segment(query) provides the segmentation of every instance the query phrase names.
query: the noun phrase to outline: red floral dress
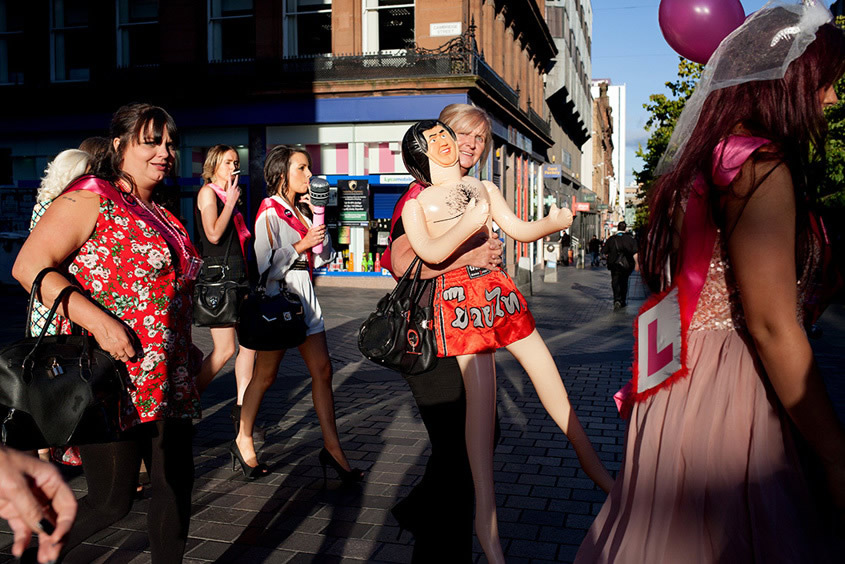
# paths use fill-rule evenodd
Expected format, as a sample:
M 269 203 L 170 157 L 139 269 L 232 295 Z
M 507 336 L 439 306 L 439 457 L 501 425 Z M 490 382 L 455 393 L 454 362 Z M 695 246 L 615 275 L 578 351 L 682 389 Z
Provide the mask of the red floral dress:
M 94 299 L 119 317 L 136 332 L 143 346 L 143 357 L 137 362 L 127 362 L 126 366 L 135 389 L 130 392 L 131 402 L 123 406 L 121 422 L 125 429 L 140 423 L 170 418 L 199 418 L 201 414 L 200 397 L 194 384 L 203 354 L 191 342 L 193 282 L 177 276 L 166 241 L 158 232 L 139 219 L 129 216 L 118 206 L 106 198 L 101 197 L 100 212 L 94 232 L 72 260 L 68 270 L 91 295 Z M 173 227 L 185 232 L 181 222 L 160 207 Z M 74 453 L 68 451 L 60 457 L 66 462 L 73 464 Z

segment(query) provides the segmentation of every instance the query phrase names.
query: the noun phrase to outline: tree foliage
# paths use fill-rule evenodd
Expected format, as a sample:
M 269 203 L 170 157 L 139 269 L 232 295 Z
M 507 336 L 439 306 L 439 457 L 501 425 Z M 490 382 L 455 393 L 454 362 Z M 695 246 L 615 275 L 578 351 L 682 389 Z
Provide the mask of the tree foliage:
M 649 98 L 649 103 L 642 105 L 650 114 L 645 126 L 646 131 L 652 132 L 644 149 L 641 144 L 635 154 L 645 162 L 642 169 L 634 172 L 635 179 L 641 186 L 640 197 L 643 203 L 638 206 L 635 216 L 635 227 L 643 226 L 647 221 L 648 212 L 645 200 L 649 190 L 654 181 L 654 172 L 661 157 L 667 146 L 673 130 L 687 100 L 691 95 L 701 75 L 704 66 L 679 57 L 678 73 L 677 80 L 664 83 L 670 94 L 652 94 Z
M 643 169 L 634 172 L 636 180 L 641 185 L 640 198 L 644 203 L 638 206 L 635 216 L 635 227 L 644 226 L 648 219 L 648 211 L 645 202 L 649 190 L 655 179 L 654 173 L 660 158 L 667 146 L 676 122 L 700 78 L 703 66 L 680 57 L 677 80 L 665 83 L 670 94 L 654 94 L 649 97 L 649 103 L 643 105 L 650 115 L 646 123 L 645 130 L 652 132 L 644 149 L 641 144 L 635 154 L 644 161 Z M 829 133 L 826 145 L 826 170 L 823 183 L 820 189 L 822 207 L 829 211 L 838 210 L 845 212 L 845 76 L 834 85 L 840 102 L 825 111 L 829 125 Z
M 823 184 L 820 188 L 822 206 L 829 210 L 845 210 L 845 76 L 834 85 L 840 101 L 835 105 L 826 109 L 825 113 L 829 123 L 829 133 L 826 145 L 826 170 Z

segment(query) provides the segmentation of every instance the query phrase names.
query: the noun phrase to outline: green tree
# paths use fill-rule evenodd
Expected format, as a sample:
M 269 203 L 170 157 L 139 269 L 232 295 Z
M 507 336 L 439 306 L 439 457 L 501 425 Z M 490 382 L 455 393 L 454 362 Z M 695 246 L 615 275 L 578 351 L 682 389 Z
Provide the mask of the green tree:
M 703 66 L 679 56 L 678 75 L 677 80 L 664 83 L 671 94 L 654 94 L 649 97 L 649 103 L 642 105 L 650 114 L 644 129 L 651 132 L 645 148 L 640 144 L 635 154 L 645 162 L 642 169 L 633 173 L 641 187 L 640 197 L 644 203 L 649 190 L 655 179 L 654 172 L 661 157 L 667 146 L 676 122 L 700 78 Z M 647 205 L 643 203 L 637 208 L 635 216 L 635 227 L 639 228 L 647 223 L 648 215 Z
M 839 103 L 825 110 L 829 125 L 829 133 L 826 144 L 826 153 L 827 157 L 825 178 L 820 190 L 822 206 L 828 211 L 845 210 L 845 76 L 835 84 L 835 89 L 839 98 Z

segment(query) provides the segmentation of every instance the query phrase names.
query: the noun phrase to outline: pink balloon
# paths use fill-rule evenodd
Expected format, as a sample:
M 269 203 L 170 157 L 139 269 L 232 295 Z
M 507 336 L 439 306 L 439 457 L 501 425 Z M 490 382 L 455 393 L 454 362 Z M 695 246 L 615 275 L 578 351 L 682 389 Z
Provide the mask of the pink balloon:
M 745 14 L 740 0 L 661 0 L 659 8 L 659 24 L 665 39 L 672 48 L 683 57 L 699 63 L 705 64 L 723 39 L 745 21 Z

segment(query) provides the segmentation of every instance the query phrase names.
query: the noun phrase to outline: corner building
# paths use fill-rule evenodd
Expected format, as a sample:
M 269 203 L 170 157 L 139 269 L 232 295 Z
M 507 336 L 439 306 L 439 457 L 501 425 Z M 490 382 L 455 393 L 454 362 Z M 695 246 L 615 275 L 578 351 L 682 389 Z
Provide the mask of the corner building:
M 435 117 L 450 103 L 473 103 L 493 117 L 494 146 L 477 171 L 481 178 L 495 181 L 519 217 L 532 220 L 544 214 L 542 168 L 554 143 L 543 82 L 558 52 L 546 22 L 544 0 L 166 0 L 117 0 L 92 3 L 69 0 L 44 0 L 36 2 L 0 2 L 0 86 L 5 102 L 0 113 L 0 194 L 17 213 L 4 214 L 2 230 L 25 230 L 38 181 L 47 163 L 61 150 L 77 146 L 86 136 L 106 134 L 111 113 L 124 102 L 145 101 L 163 106 L 174 116 L 181 135 L 177 175 L 170 199 L 174 208 L 193 229 L 193 203 L 206 150 L 217 142 L 234 145 L 240 156 L 245 203 L 251 220 L 265 192 L 262 170 L 265 152 L 276 144 L 304 145 L 313 159 L 313 173 L 326 176 L 334 189 L 327 216 L 336 245 L 345 258 L 331 269 L 345 276 L 365 270 L 370 258 L 385 250 L 387 225 L 395 202 L 411 180 L 401 162 L 400 141 L 411 122 Z M 507 242 L 506 265 L 513 276 L 542 264 L 541 246 Z

